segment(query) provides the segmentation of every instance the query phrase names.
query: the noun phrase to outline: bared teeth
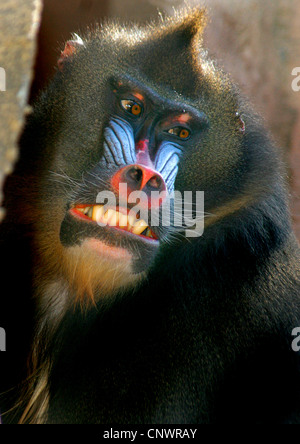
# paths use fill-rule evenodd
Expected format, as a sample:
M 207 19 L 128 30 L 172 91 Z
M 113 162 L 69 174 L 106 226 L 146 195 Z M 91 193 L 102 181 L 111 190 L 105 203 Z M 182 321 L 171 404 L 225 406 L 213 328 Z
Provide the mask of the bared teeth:
M 96 220 L 96 222 L 101 222 L 105 224 L 108 224 L 108 215 L 109 217 L 108 209 L 104 214 L 100 220 Z
M 139 235 L 148 227 L 147 223 L 143 220 L 138 220 L 140 221 L 136 222 L 132 229 L 132 233 Z
M 134 226 L 136 222 L 136 218 L 132 215 L 129 215 L 128 218 L 128 226 L 130 232 Z
M 89 217 L 92 218 L 93 214 L 93 207 L 89 207 L 89 208 L 85 214 Z
M 102 225 L 107 225 L 115 227 L 118 227 L 137 235 L 141 235 L 148 237 L 153 238 L 151 230 L 145 220 L 137 218 L 130 214 L 126 215 L 121 212 L 110 209 L 105 211 L 103 205 L 93 205 L 95 206 L 80 207 L 82 208 L 77 207 L 76 210 L 84 214 L 91 219 L 96 222 Z
M 109 224 L 111 226 L 116 226 L 118 222 L 119 218 L 119 212 L 117 212 L 111 209 L 109 209 L 105 215 L 105 217 L 107 213 L 107 224 Z
M 145 236 L 152 238 L 153 238 L 153 236 L 151 231 L 148 227 L 148 231 L 147 229 Z
M 93 210 L 92 215 L 92 219 L 95 221 L 100 221 L 104 214 L 104 207 L 99 205 L 95 205 L 93 208 L 92 206 Z
M 126 228 L 127 228 L 128 223 L 128 219 L 127 215 L 123 214 L 124 213 L 119 213 L 119 227 Z

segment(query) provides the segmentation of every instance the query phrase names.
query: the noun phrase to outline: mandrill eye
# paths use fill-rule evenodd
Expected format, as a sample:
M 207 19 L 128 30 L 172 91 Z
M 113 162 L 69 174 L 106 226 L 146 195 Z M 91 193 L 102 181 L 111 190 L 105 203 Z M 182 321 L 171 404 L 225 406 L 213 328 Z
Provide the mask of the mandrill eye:
M 190 131 L 188 129 L 180 127 L 174 127 L 176 128 L 172 128 L 167 131 L 168 133 L 176 136 L 182 139 L 188 139 L 190 135 Z
M 121 105 L 124 110 L 137 117 L 141 115 L 142 111 L 142 106 L 135 102 L 131 100 L 121 100 Z

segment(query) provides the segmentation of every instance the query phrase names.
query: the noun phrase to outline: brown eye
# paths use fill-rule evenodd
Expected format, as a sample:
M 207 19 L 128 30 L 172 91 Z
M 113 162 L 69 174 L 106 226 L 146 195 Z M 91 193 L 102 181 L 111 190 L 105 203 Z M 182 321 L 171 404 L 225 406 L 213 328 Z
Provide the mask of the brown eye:
M 179 137 L 183 139 L 185 139 L 189 137 L 190 133 L 187 129 L 181 129 L 180 134 L 179 132 Z
M 136 115 L 136 116 L 140 115 L 142 110 L 140 105 L 136 104 L 132 106 L 131 110 L 132 114 Z
M 135 102 L 131 100 L 121 100 L 121 105 L 123 109 L 124 109 L 128 112 L 137 117 L 141 115 L 142 111 L 142 106 Z
M 176 127 L 168 130 L 168 133 L 176 136 L 182 138 L 180 139 L 185 139 L 189 138 L 190 134 L 190 131 L 188 129 L 180 127 Z

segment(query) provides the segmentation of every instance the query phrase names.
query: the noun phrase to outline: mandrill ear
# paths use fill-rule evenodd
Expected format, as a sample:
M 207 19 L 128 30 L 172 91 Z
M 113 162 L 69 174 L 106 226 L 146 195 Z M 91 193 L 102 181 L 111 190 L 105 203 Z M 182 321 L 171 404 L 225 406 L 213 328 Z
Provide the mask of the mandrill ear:
M 205 27 L 207 23 L 207 12 L 205 8 L 199 9 L 193 9 L 189 11 L 177 11 L 175 14 L 175 26 L 177 25 L 178 32 L 182 34 L 182 36 L 186 41 L 190 41 L 195 39 L 198 40 L 202 40 L 203 36 L 203 32 Z
M 193 85 L 198 83 L 200 73 L 199 54 L 202 45 L 203 33 L 207 19 L 206 9 L 198 9 L 180 10 L 171 18 L 162 18 L 162 22 L 149 30 L 150 35 L 144 50 L 142 44 L 140 50 L 147 52 L 146 56 L 141 55 L 141 65 L 143 70 L 149 77 L 166 84 L 170 85 L 173 89 L 182 94 L 194 94 Z M 153 59 L 161 61 L 154 65 Z
M 73 40 L 70 40 L 66 42 L 64 50 L 62 51 L 57 63 L 59 70 L 62 71 L 65 63 L 68 60 L 73 56 L 80 47 L 84 47 L 84 43 L 82 39 L 76 34 L 73 34 L 74 38 Z
M 196 8 L 195 9 L 183 10 L 176 11 L 175 16 L 165 21 L 165 28 L 163 28 L 163 32 L 166 37 L 171 34 L 175 44 L 176 39 L 178 45 L 188 47 L 192 46 L 196 48 L 195 49 L 201 45 L 203 38 L 203 34 L 207 21 L 207 12 L 205 8 L 200 9 Z

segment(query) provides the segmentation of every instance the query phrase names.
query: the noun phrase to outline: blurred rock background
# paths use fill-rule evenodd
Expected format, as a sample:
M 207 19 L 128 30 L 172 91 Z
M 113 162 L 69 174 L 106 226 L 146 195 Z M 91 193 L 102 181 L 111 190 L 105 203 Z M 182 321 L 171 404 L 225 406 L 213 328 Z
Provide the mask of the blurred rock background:
M 210 54 L 217 59 L 239 84 L 242 90 L 250 99 L 264 117 L 275 138 L 282 149 L 289 167 L 292 212 L 296 234 L 300 240 L 300 93 L 292 90 L 292 70 L 300 65 L 300 1 L 294 0 L 184 0 L 44 0 L 39 32 L 35 37 L 39 16 L 39 0 L 0 0 L 0 66 L 7 70 L 7 92 L 0 92 L 0 187 L 2 177 L 10 172 L 16 153 L 16 142 L 20 133 L 27 95 L 31 103 L 55 72 L 56 61 L 65 40 L 69 39 L 72 32 L 80 33 L 90 24 L 101 20 L 106 17 L 118 17 L 122 19 L 144 22 L 157 16 L 157 10 L 172 14 L 175 8 L 184 4 L 205 5 L 210 12 L 210 22 L 205 35 L 205 44 L 209 49 Z M 31 67 L 35 69 L 31 84 Z
M 36 43 L 39 26 L 41 9 L 41 5 L 39 0 L 0 0 L 0 63 L 1 71 L 5 77 L 1 76 L 0 93 L 0 203 L 1 205 L 2 195 L 1 189 L 6 175 L 12 172 L 14 163 L 18 155 L 17 141 L 22 128 L 24 115 L 28 99 L 28 95 L 33 75 L 33 62 L 36 52 Z M 2 209 L 0 207 L 0 221 L 3 215 Z

